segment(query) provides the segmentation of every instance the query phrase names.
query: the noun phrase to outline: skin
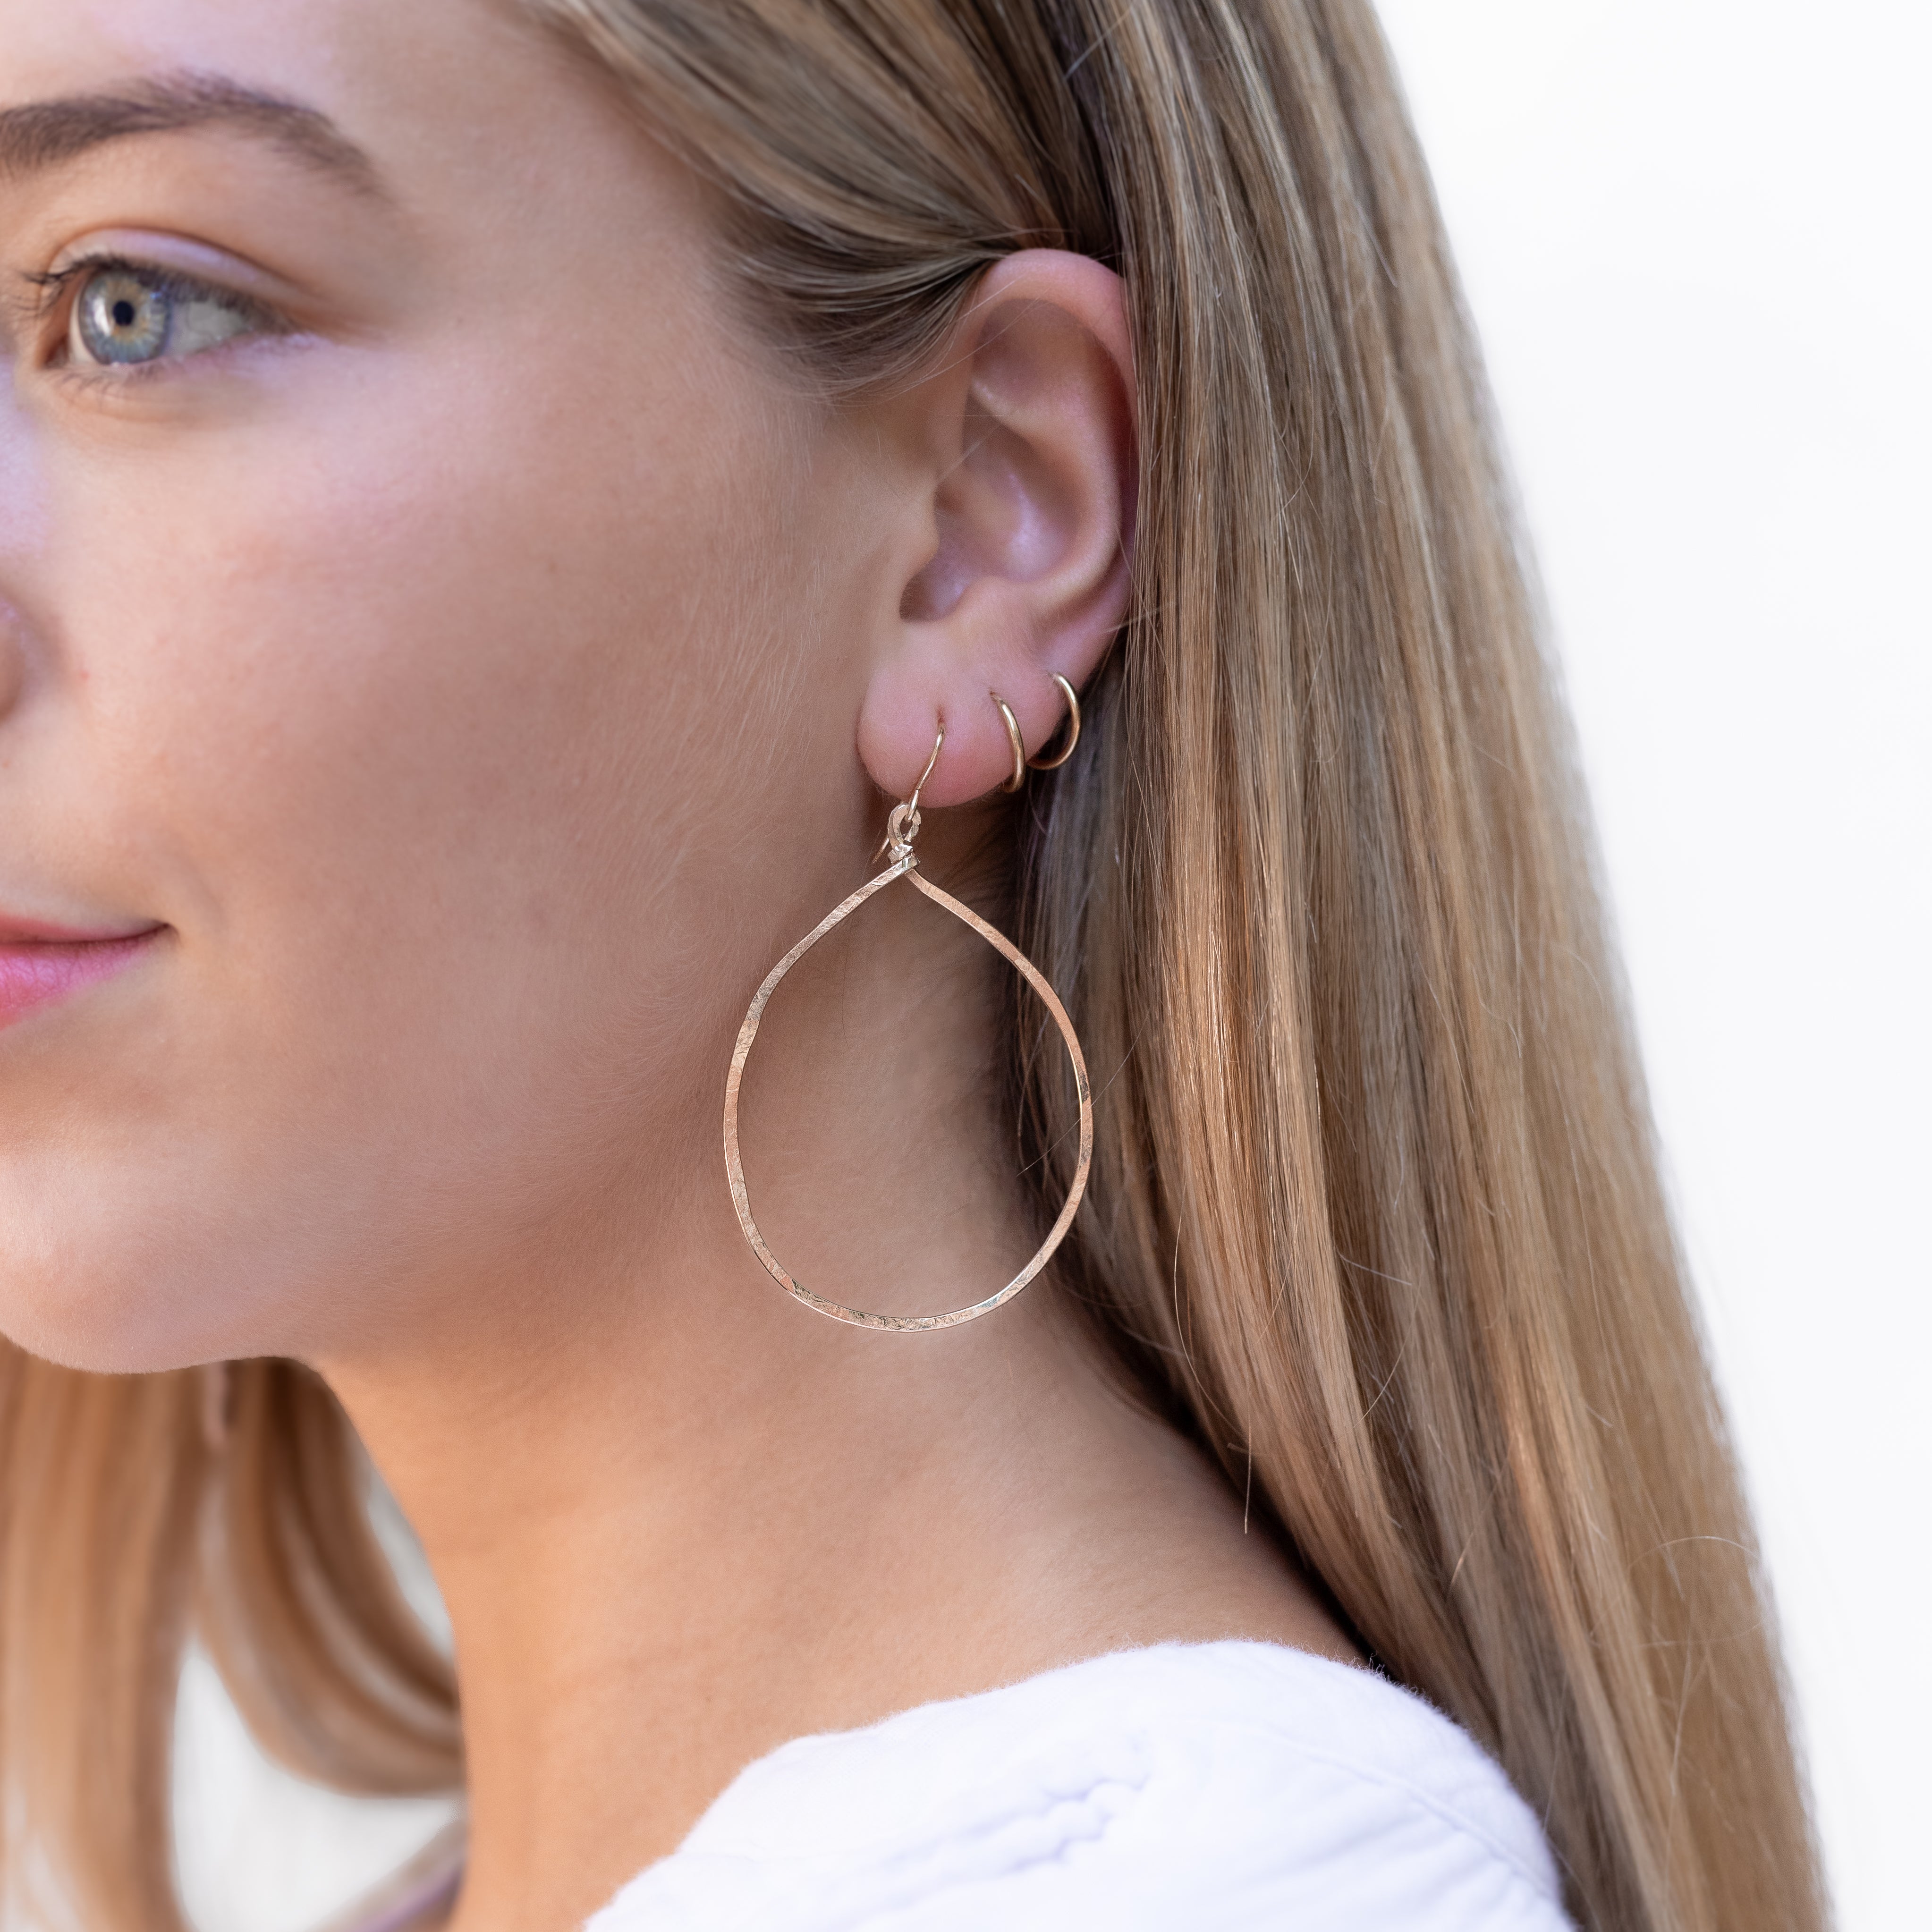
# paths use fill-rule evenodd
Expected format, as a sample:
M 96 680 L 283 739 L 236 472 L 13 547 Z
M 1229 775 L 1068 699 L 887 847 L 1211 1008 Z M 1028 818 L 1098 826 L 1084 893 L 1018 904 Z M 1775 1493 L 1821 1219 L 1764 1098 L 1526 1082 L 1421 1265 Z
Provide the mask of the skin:
M 996 688 L 1038 749 L 1103 654 L 1125 605 L 1134 442 L 1129 348 L 1116 281 L 1090 260 L 1037 251 L 1001 263 L 925 380 L 832 411 L 746 325 L 714 273 L 704 194 L 586 75 L 488 0 L 0 0 L 0 110 L 187 70 L 223 74 L 323 111 L 375 164 L 360 182 L 237 124 L 139 135 L 1 178 L 0 915 L 152 936 L 131 967 L 0 1031 L 0 1328 L 26 1348 L 88 1370 L 137 1372 L 268 1353 L 314 1363 L 337 1390 L 427 1548 L 456 1631 L 474 1831 L 461 1932 L 567 1927 L 678 1840 L 740 1768 L 784 1739 L 986 1688 L 1120 1645 L 1241 1635 L 1350 1654 L 1309 1592 L 1190 1450 L 1124 1399 L 1042 1282 L 992 1319 L 928 1336 L 854 1332 L 799 1308 L 760 1271 L 734 1220 L 718 1144 L 723 1075 L 746 1000 L 777 956 L 856 885 L 946 719 L 921 862 L 956 890 L 1002 821 L 982 801 L 1010 769 Z M 857 1304 L 920 1313 L 980 1299 L 1029 1252 L 1021 1193 L 993 1100 L 999 962 L 935 908 L 895 886 L 793 975 L 770 1010 L 745 1094 L 745 1155 L 765 1234 L 800 1277 Z M 106 238 L 116 250 L 268 303 L 278 322 L 131 379 L 64 360 L 68 316 L 26 283 Z

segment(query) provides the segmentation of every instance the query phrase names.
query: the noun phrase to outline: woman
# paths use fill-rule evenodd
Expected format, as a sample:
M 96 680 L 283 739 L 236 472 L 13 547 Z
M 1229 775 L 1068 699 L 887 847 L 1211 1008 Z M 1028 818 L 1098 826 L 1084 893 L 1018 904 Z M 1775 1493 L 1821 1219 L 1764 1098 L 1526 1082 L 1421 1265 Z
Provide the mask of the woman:
M 17 1901 L 99 1927 L 170 1926 L 167 1724 L 182 1643 L 198 1634 L 268 1748 L 345 1789 L 466 1792 L 463 1873 L 410 1907 L 469 1931 L 643 1925 L 1817 1928 L 1824 1914 L 1744 1514 L 1684 1293 L 1472 348 L 1382 44 L 1354 0 L 112 0 L 81 15 L 0 0 L 0 226 L 13 380 L 0 440 L 0 1325 L 5 1327 L 4 1868 Z M 413 1623 L 368 1528 L 359 1442 L 419 1532 L 451 1612 L 455 1670 Z M 968 900 L 1064 1000 L 1075 1047 L 979 934 L 908 884 Z M 772 987 L 772 969 L 856 887 L 901 869 Z M 1071 1202 L 1072 1229 L 1030 1288 L 1018 1282 Z

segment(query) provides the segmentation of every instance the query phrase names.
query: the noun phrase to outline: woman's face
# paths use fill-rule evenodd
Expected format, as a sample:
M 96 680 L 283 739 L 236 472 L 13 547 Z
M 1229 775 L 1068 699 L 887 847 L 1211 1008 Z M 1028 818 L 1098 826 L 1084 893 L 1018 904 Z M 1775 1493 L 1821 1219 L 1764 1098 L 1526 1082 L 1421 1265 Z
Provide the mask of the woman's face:
M 812 842 L 863 790 L 850 735 L 864 668 L 849 660 L 880 578 L 854 542 L 872 471 L 724 318 L 696 191 L 592 78 L 490 0 L 0 0 L 0 256 L 8 382 L 0 404 L 0 1328 L 34 1351 L 94 1369 L 149 1369 L 220 1354 L 342 1350 L 388 1309 L 458 1296 L 483 1268 L 598 1239 L 601 1205 L 672 1184 L 671 1148 L 713 1147 L 721 1058 L 746 992 L 730 962 L 758 960 L 854 862 Z

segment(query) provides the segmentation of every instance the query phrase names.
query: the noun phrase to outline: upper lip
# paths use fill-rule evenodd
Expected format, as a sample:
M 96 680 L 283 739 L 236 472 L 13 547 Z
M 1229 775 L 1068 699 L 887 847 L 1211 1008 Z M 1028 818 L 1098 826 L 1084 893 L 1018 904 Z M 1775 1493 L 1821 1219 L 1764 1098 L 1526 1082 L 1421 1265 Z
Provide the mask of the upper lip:
M 19 917 L 0 910 L 0 946 L 26 944 L 80 944 L 111 943 L 142 938 L 160 929 L 158 922 L 149 921 L 87 929 L 68 927 L 55 923 Z

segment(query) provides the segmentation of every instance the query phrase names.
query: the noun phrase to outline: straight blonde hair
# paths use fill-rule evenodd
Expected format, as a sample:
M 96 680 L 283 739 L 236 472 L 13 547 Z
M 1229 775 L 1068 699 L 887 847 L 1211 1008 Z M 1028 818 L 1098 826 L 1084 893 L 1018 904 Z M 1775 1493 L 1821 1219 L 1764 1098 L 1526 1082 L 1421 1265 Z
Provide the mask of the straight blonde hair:
M 1545 1823 L 1586 1932 L 1819 1932 L 1827 1918 L 1755 1548 L 1670 1230 L 1575 777 L 1470 330 L 1384 45 L 1360 0 L 529 0 L 719 191 L 724 256 L 748 314 L 833 400 L 916 375 L 998 258 L 1033 245 L 1082 250 L 1123 275 L 1136 352 L 1142 428 L 1135 597 L 1076 754 L 1013 820 L 1012 915 L 1019 941 L 1066 994 L 1097 1074 L 1094 1177 L 1064 1277 L 1148 1400 L 1204 1446 L 1387 1671 L 1454 1717 L 1495 1756 Z M 238 1364 L 226 1452 L 208 1453 L 199 1377 L 92 1378 L 10 1354 L 0 1375 L 0 1820 L 14 1888 L 50 1874 L 93 1927 L 177 1928 L 166 1825 L 167 1726 L 185 1633 L 202 1629 L 257 1734 L 292 1766 L 344 1789 L 396 1792 L 460 1782 L 454 1681 L 408 1613 L 368 1526 L 353 1440 L 326 1389 L 290 1364 Z M 1070 1101 L 1057 1061 L 1016 1030 L 1016 1112 L 1044 1198 L 1064 1186 Z

